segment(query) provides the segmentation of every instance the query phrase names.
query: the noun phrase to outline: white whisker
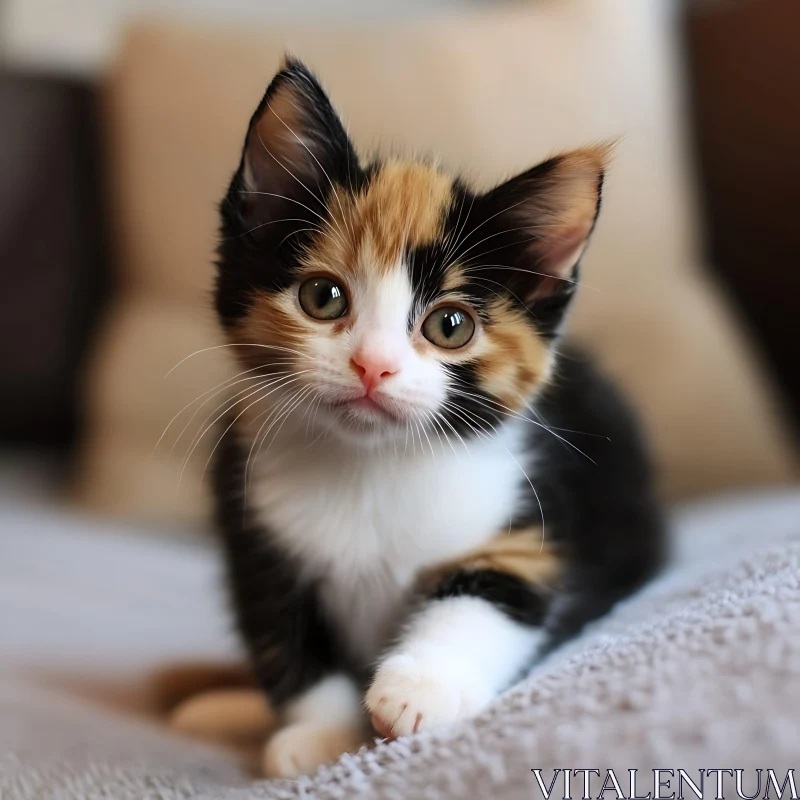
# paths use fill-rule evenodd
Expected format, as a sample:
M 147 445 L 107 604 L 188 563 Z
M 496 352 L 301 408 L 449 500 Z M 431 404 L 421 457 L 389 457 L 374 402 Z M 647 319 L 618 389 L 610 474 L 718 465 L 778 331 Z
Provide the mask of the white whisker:
M 213 415 L 218 411 L 221 406 L 255 388 L 264 388 L 279 380 L 285 375 L 291 374 L 291 371 L 284 371 L 266 376 L 257 378 L 261 382 L 257 384 L 252 384 L 239 391 L 232 395 L 228 396 L 207 415 L 199 427 L 202 429 Z M 224 389 L 216 393 L 210 397 L 196 409 L 189 418 L 170 448 L 170 454 L 174 451 L 180 441 L 201 409 L 212 399 L 223 391 Z M 194 441 L 193 437 L 190 447 Z
M 497 413 L 503 413 L 507 416 L 514 418 L 523 420 L 535 425 L 547 431 L 560 440 L 565 443 L 591 462 L 596 465 L 597 462 L 571 442 L 558 434 L 553 430 L 539 422 L 523 415 L 489 397 L 483 397 L 451 387 L 452 391 L 463 396 L 472 398 L 476 402 Z M 488 404 L 486 401 L 491 402 L 496 408 Z
M 231 377 L 230 377 L 204 392 L 187 404 L 170 420 L 153 448 L 154 453 L 169 430 L 171 426 L 177 419 L 182 414 L 193 405 L 204 397 L 212 392 L 218 392 L 223 390 L 240 381 L 236 380 L 239 376 L 262 369 L 262 367 L 255 367 L 250 369 L 242 371 Z M 249 378 L 242 378 L 241 381 L 256 380 L 263 376 L 252 376 Z
M 538 505 L 542 522 L 542 539 L 540 548 L 540 552 L 542 552 L 544 544 L 544 530 L 545 520 L 543 508 L 537 492 L 530 478 L 514 455 L 506 448 L 506 451 L 525 477 L 532 490 Z
M 473 273 L 484 271 L 491 271 L 497 269 L 520 272 L 547 278 L 552 278 L 558 280 L 596 292 L 602 292 L 597 288 L 573 279 L 548 273 L 544 273 L 519 267 L 514 267 L 501 264 L 482 264 L 474 267 L 463 266 L 464 274 L 474 280 Z
M 179 491 L 185 470 L 194 452 L 199 445 L 206 433 L 218 422 L 237 405 L 255 394 L 260 393 L 264 387 L 260 386 L 258 388 L 232 404 L 222 411 L 197 437 L 184 461 L 183 465 L 180 472 L 177 490 Z M 275 391 L 283 387 L 279 386 L 265 394 L 261 394 L 252 405 L 264 399 Z M 293 377 L 289 377 L 280 379 L 285 385 L 299 379 L 297 376 Z
M 470 231 L 462 240 L 465 244 L 475 232 L 492 220 L 501 215 L 526 202 L 526 200 L 522 200 L 502 210 L 483 220 L 473 228 Z M 461 258 L 462 258 L 464 253 L 460 253 L 456 256 L 446 265 L 449 266 Z
M 312 359 L 309 355 L 293 349 L 281 346 L 256 343 L 242 343 L 236 342 L 202 348 L 184 357 L 176 364 L 164 375 L 164 379 L 170 376 L 175 370 L 192 357 L 213 350 L 231 347 L 252 347 L 283 351 L 294 354 L 301 357 Z
M 347 222 L 345 213 L 333 183 L 328 173 L 313 152 L 288 124 L 281 118 L 273 108 L 269 105 L 269 109 L 276 117 L 305 149 L 314 160 L 322 171 L 329 183 L 332 191 L 336 197 L 342 216 L 342 220 L 347 228 Z

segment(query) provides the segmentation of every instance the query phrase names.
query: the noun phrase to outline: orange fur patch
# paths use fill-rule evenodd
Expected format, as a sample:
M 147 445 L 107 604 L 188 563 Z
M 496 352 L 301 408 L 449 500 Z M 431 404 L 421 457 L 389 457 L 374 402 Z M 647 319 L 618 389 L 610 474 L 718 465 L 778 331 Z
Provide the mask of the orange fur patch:
M 452 200 L 452 179 L 432 166 L 416 162 L 389 161 L 383 166 L 364 191 L 354 195 L 337 186 L 328 204 L 331 219 L 322 233 L 316 236 L 312 247 L 303 260 L 308 271 L 329 271 L 349 277 L 364 269 L 374 269 L 380 272 L 393 268 L 404 249 L 430 245 L 441 235 L 445 216 Z
M 269 364 L 284 364 L 292 355 L 288 350 L 301 350 L 310 328 L 314 323 L 301 316 L 294 308 L 294 298 L 289 292 L 272 293 L 258 292 L 248 313 L 231 332 L 230 341 L 234 343 L 254 343 L 271 346 L 277 349 L 258 347 L 244 347 L 238 348 L 237 356 L 248 366 L 253 367 Z
M 468 284 L 468 279 L 464 272 L 463 267 L 459 264 L 453 264 L 448 266 L 442 281 L 441 287 L 443 292 L 454 292 Z
M 487 305 L 490 321 L 485 327 L 483 337 L 485 341 L 476 360 L 476 371 L 481 387 L 513 411 L 519 411 L 533 394 L 550 378 L 552 354 L 545 342 L 526 319 L 523 311 L 511 305 L 508 300 L 497 298 Z
M 541 527 L 535 526 L 496 536 L 484 545 L 469 552 L 457 559 L 446 562 L 424 572 L 420 579 L 423 587 L 432 588 L 448 575 L 455 571 L 471 571 L 488 570 L 510 574 L 531 585 L 551 587 L 557 584 L 562 569 L 561 559 L 554 549 L 544 541 L 544 533 Z

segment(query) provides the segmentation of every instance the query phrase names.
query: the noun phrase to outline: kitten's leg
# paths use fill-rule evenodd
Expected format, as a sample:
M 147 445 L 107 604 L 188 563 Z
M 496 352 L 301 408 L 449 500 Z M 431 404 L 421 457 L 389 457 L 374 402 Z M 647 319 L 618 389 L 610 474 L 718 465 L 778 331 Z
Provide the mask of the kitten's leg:
M 252 668 L 259 684 L 287 725 L 269 740 L 264 751 L 263 766 L 270 777 L 292 777 L 309 771 L 367 740 L 357 686 L 344 674 L 344 665 L 315 583 L 302 577 L 302 564 L 282 547 L 254 513 L 244 508 L 242 496 L 247 455 L 235 436 L 224 436 L 218 449 L 215 476 L 217 520 L 226 559 L 231 596 L 238 626 L 250 655 Z
M 355 683 L 343 674 L 334 674 L 325 678 L 286 705 L 285 710 L 286 726 L 282 728 L 268 741 L 264 751 L 263 768 L 265 775 L 272 778 L 293 778 L 312 772 L 322 764 L 334 761 L 343 753 L 354 750 L 369 741 L 369 733 L 360 703 L 360 693 Z
M 225 688 L 204 692 L 186 700 L 175 708 L 169 718 L 170 728 L 181 733 L 202 738 L 226 742 L 263 741 L 266 736 L 275 729 L 277 722 L 276 715 L 270 705 L 264 692 L 257 688 Z
M 541 625 L 553 590 L 550 581 L 558 566 L 553 554 L 541 551 L 541 530 L 536 534 L 526 532 L 497 539 L 503 546 L 487 548 L 493 552 L 472 554 L 440 578 L 425 606 L 411 619 L 398 644 L 382 659 L 364 701 L 376 729 L 388 736 L 404 735 L 478 713 L 502 690 L 512 683 L 533 660 L 545 639 Z

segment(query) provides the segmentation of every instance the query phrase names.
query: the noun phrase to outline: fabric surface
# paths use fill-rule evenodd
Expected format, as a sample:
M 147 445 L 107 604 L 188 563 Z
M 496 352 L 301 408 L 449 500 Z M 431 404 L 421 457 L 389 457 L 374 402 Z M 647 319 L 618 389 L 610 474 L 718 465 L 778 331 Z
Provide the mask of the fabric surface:
M 237 163 L 248 119 L 287 47 L 317 70 L 363 153 L 377 149 L 431 152 L 485 186 L 561 150 L 600 140 L 621 137 L 605 187 L 603 212 L 584 265 L 583 288 L 571 326 L 623 383 L 643 413 L 657 455 L 666 496 L 675 498 L 736 485 L 781 482 L 790 474 L 790 457 L 764 383 L 716 291 L 701 278 L 695 203 L 686 168 L 669 3 L 664 0 L 561 0 L 504 10 L 376 27 L 278 28 L 253 31 L 193 30 L 178 26 L 146 25 L 130 32 L 109 89 L 107 124 L 123 294 L 108 316 L 105 334 L 95 354 L 85 393 L 91 428 L 77 477 L 76 497 L 85 507 L 154 518 L 204 520 L 208 503 L 199 481 L 214 438 L 209 430 L 188 463 L 176 495 L 182 460 L 222 397 L 216 397 L 191 420 L 192 405 L 153 455 L 153 447 L 173 415 L 227 375 L 224 351 L 209 350 L 187 360 L 165 380 L 163 376 L 185 356 L 219 342 L 208 301 L 217 231 L 216 206 Z M 185 420 L 187 431 L 173 448 Z
M 200 617 L 219 618 L 209 557 L 197 550 L 181 570 L 181 550 L 127 537 L 103 540 L 93 582 L 87 565 L 76 584 L 60 593 L 62 639 L 56 643 L 29 599 L 47 578 L 39 552 L 17 548 L 17 562 L 9 562 L 8 530 L 18 533 L 20 520 L 45 538 L 65 568 L 92 560 L 96 538 L 19 511 L 0 521 L 5 544 L 0 566 L 3 607 L 15 608 L 14 630 L 28 641 L 13 659 L 3 646 L 0 688 L 0 796 L 14 800 L 79 797 L 245 800 L 296 798 L 399 800 L 405 798 L 438 800 L 542 797 L 529 769 L 580 768 L 615 769 L 620 776 L 628 769 L 771 768 L 784 775 L 800 753 L 800 680 L 800 493 L 732 498 L 687 508 L 675 515 L 676 545 L 672 567 L 655 582 L 535 669 L 529 678 L 503 696 L 478 719 L 365 750 L 298 782 L 249 781 L 230 754 L 169 735 L 150 721 L 70 698 L 65 689 L 44 689 L 36 680 L 42 663 L 81 660 L 88 670 L 132 677 L 125 660 L 142 648 L 153 656 L 152 629 L 172 630 L 173 639 L 159 638 L 163 659 L 182 651 L 193 641 L 197 656 L 223 652 L 228 645 L 213 624 L 205 642 L 196 638 Z M 173 580 L 148 586 L 149 605 L 131 604 L 134 581 L 120 579 L 121 563 L 135 570 L 157 559 Z M 95 601 L 109 618 L 126 610 L 117 632 L 80 610 Z M 28 659 L 24 677 L 19 672 L 19 652 L 32 653 L 38 640 L 40 659 Z M 0 644 L 9 641 L 9 617 L 0 616 Z M 68 641 L 80 626 L 89 627 L 75 648 Z M 8 581 L 28 572 L 26 585 Z M 573 797 L 580 797 L 580 785 L 573 782 Z M 152 610 L 163 604 L 156 622 Z

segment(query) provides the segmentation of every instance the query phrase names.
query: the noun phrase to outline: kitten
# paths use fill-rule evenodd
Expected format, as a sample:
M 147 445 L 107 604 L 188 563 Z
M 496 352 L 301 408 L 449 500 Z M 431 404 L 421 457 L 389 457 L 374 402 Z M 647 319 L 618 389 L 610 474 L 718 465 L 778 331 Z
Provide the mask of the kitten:
M 607 147 L 590 147 L 554 157 L 486 193 L 476 193 L 435 165 L 416 161 L 361 162 L 320 84 L 302 64 L 290 59 L 271 83 L 249 126 L 240 163 L 223 203 L 215 306 L 243 372 L 217 458 L 215 484 L 218 520 L 236 617 L 261 686 L 282 714 L 286 726 L 267 743 L 263 762 L 269 776 L 292 776 L 312 769 L 367 740 L 366 719 L 384 736 L 405 736 L 476 714 L 523 673 L 541 653 L 599 615 L 654 572 L 662 555 L 662 523 L 652 494 L 649 465 L 632 418 L 612 388 L 583 356 L 558 346 L 565 315 L 578 285 L 578 265 L 599 210 Z

